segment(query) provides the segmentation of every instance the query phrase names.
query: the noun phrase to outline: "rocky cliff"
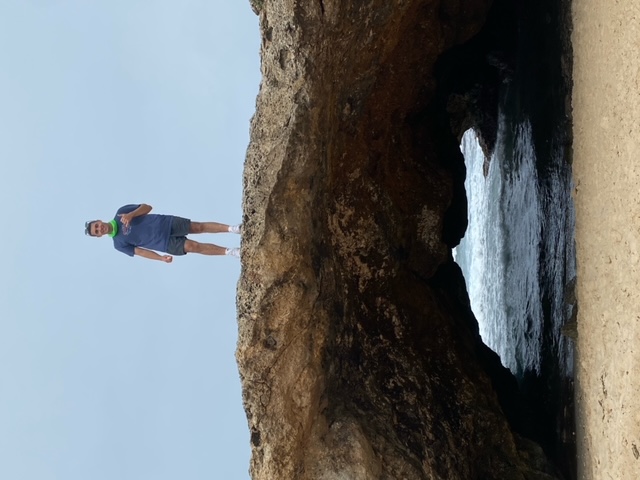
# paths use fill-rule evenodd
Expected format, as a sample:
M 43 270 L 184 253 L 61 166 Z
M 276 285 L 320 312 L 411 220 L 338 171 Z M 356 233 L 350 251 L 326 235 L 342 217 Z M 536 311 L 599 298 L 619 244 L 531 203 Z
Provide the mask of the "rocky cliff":
M 488 149 L 492 143 L 492 83 L 500 79 L 501 66 L 479 51 L 478 39 L 494 37 L 482 33 L 491 4 L 490 0 L 252 0 L 261 25 L 262 79 L 244 171 L 242 270 L 238 288 L 239 340 L 237 354 L 252 445 L 251 475 L 255 480 L 324 479 L 518 479 L 557 478 L 538 446 L 525 438 L 528 422 L 513 379 L 481 341 L 469 304 L 463 278 L 450 253 L 467 227 L 463 160 L 457 144 L 462 131 L 473 124 L 482 131 Z

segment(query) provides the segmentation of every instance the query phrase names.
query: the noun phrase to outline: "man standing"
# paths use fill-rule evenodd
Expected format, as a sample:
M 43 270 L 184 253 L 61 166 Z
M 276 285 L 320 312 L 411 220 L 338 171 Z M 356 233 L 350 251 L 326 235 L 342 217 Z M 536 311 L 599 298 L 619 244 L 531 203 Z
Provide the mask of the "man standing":
M 146 258 L 171 263 L 173 259 L 172 255 L 184 255 L 188 253 L 197 253 L 207 255 L 230 255 L 240 258 L 240 248 L 226 248 L 211 244 L 197 242 L 187 238 L 188 234 L 232 232 L 231 233 L 241 234 L 241 225 L 231 226 L 214 222 L 195 222 L 181 217 L 166 215 L 150 214 L 152 207 L 146 204 L 132 204 L 123 206 L 117 211 L 114 219 L 108 222 L 97 220 L 85 222 L 85 234 L 96 237 L 107 235 L 112 237 L 115 249 L 130 256 L 137 255 Z M 156 252 L 167 253 L 162 255 Z

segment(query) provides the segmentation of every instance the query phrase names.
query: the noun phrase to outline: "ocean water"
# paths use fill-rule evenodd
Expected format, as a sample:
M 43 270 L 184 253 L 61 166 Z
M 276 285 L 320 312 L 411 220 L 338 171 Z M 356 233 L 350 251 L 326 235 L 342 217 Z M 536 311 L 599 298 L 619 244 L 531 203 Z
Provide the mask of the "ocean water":
M 562 334 L 562 327 L 575 319 L 577 308 L 575 293 L 575 214 L 572 200 L 571 149 L 571 93 L 570 0 L 523 0 L 515 3 L 504 2 L 506 6 L 515 5 L 512 23 L 517 34 L 505 46 L 500 57 L 508 60 L 509 68 L 505 70 L 499 90 L 497 139 L 491 158 L 486 160 L 473 131 L 467 131 L 461 141 L 467 172 L 465 187 L 468 198 L 468 230 L 454 254 L 464 273 L 472 307 L 484 342 L 500 355 L 503 364 L 515 374 L 521 391 L 531 413 L 532 436 L 554 460 L 568 479 L 576 479 L 573 365 L 574 359 L 573 340 Z
M 466 131 L 461 143 L 467 169 L 465 187 L 467 192 L 469 225 L 464 238 L 455 251 L 455 257 L 465 275 L 472 308 L 478 320 L 483 341 L 501 356 L 502 363 L 520 379 L 528 372 L 538 376 L 551 370 L 561 375 L 572 376 L 573 346 L 570 340 L 561 334 L 561 328 L 571 317 L 575 307 L 572 293 L 575 275 L 575 256 L 573 234 L 575 221 L 571 196 L 571 176 L 569 167 L 564 158 L 561 142 L 548 148 L 547 158 L 538 158 L 529 120 L 510 120 L 501 114 L 496 147 L 486 170 L 486 159 L 473 130 Z

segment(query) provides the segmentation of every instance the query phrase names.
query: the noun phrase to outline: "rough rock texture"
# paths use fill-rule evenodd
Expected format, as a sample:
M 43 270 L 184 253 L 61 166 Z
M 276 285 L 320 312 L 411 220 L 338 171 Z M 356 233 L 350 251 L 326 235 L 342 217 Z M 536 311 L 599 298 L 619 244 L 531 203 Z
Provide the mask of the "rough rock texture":
M 455 62 L 437 62 L 445 52 L 470 40 L 484 25 L 490 0 L 381 0 L 357 1 L 266 0 L 251 3 L 260 16 L 262 36 L 262 82 L 245 167 L 242 272 L 238 288 L 239 338 L 237 353 L 252 444 L 251 476 L 255 479 L 556 479 L 540 448 L 513 431 L 527 432 L 526 416 L 519 403 L 513 378 L 501 367 L 498 358 L 481 343 L 460 271 L 452 260 L 450 248 L 458 242 L 466 226 L 466 202 L 463 188 L 464 164 L 457 145 L 461 129 L 469 126 L 469 104 L 443 83 Z

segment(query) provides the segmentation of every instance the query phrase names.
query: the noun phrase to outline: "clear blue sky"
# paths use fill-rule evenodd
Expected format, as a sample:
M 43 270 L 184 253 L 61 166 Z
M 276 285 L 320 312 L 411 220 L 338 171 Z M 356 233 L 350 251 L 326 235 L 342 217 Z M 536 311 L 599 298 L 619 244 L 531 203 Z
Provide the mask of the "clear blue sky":
M 259 81 L 259 23 L 246 0 L 0 0 L 0 196 L 4 209 L 4 234 L 0 239 L 3 264 L 0 268 L 0 478 L 4 480 L 79 480 L 248 479 L 249 439 L 234 354 L 237 340 L 235 294 L 240 268 L 238 259 L 196 256 L 178 257 L 170 264 L 129 257 L 114 250 L 110 239 L 84 237 L 84 220 L 99 218 L 108 221 L 122 204 L 143 202 L 152 205 L 155 213 L 175 214 L 196 220 L 235 223 L 241 220 L 242 169 Z M 237 246 L 240 238 L 230 233 L 203 238 L 224 246 Z

